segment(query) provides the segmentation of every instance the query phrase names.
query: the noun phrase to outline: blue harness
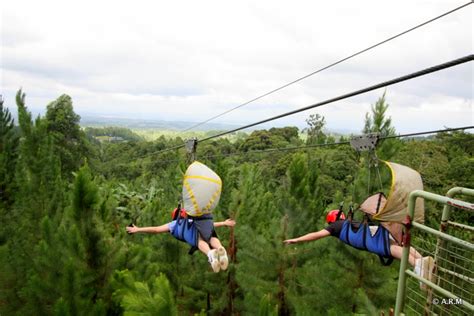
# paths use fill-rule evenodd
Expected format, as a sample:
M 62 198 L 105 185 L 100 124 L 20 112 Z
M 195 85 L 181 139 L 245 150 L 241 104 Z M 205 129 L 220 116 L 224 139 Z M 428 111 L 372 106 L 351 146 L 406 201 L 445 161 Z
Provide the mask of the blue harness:
M 369 251 L 378 255 L 383 265 L 390 265 L 394 258 L 391 256 L 390 249 L 389 233 L 383 226 L 379 226 L 375 234 L 372 237 L 368 224 L 364 221 L 355 232 L 353 229 L 351 220 L 345 220 L 340 233 L 339 239 L 345 243 L 357 249 Z M 388 259 L 386 263 L 384 257 Z
M 193 247 L 197 247 L 198 243 L 198 231 L 196 227 L 194 218 L 184 218 L 179 215 L 176 220 L 176 224 L 171 232 L 174 237 L 179 240 L 187 243 Z
M 176 220 L 176 224 L 170 232 L 172 236 L 181 241 L 186 243 L 190 245 L 191 247 L 188 253 L 191 255 L 198 250 L 199 230 L 196 221 L 204 220 L 208 220 L 209 216 L 204 215 L 199 217 L 194 217 L 190 216 L 182 217 L 181 212 L 180 206 L 179 204 L 173 220 Z

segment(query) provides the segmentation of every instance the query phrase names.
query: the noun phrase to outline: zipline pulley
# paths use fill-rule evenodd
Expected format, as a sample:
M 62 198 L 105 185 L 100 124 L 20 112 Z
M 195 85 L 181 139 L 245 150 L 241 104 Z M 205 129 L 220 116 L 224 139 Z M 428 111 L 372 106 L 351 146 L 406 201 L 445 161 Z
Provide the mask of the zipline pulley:
M 184 141 L 186 142 L 185 143 L 185 147 L 187 152 L 187 155 L 190 163 L 195 161 L 197 157 L 196 152 L 198 141 L 196 137 Z
M 369 134 L 357 136 L 353 136 L 350 141 L 351 146 L 358 152 L 367 151 L 374 151 L 377 145 L 380 135 L 377 133 L 371 133 L 373 134 Z

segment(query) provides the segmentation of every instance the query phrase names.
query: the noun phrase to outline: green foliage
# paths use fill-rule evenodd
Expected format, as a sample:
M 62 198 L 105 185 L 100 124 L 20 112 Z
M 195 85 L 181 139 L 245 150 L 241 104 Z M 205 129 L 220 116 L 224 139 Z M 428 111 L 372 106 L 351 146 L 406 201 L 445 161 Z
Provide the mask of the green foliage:
M 90 220 L 92 217 L 94 209 L 98 202 L 98 191 L 96 186 L 92 181 L 89 169 L 86 165 L 80 169 L 76 176 L 74 184 L 73 203 L 73 209 L 74 217 L 80 224 L 82 219 Z
M 327 136 L 324 132 L 324 128 L 326 124 L 325 117 L 321 115 L 317 114 L 311 114 L 308 119 L 305 120 L 309 127 L 306 129 L 307 135 L 307 144 L 322 144 L 326 142 Z
M 232 216 L 238 223 L 234 229 L 216 228 L 219 238 L 228 251 L 230 261 L 229 270 L 214 274 L 203 254 L 186 255 L 189 247 L 166 234 L 152 235 L 127 235 L 124 228 L 132 222 L 140 226 L 157 226 L 167 223 L 181 195 L 182 176 L 187 166 L 185 156 L 180 152 L 156 153 L 163 149 L 182 144 L 181 137 L 156 137 L 153 142 L 144 141 L 129 130 L 119 128 L 87 129 L 88 139 L 79 127 L 79 116 L 74 113 L 71 97 L 63 95 L 48 105 L 46 116 L 33 119 L 25 104 L 25 94 L 20 90 L 16 96 L 19 126 L 15 127 L 7 109 L 0 105 L 0 214 L 3 221 L 0 234 L 0 314 L 11 315 L 323 315 L 376 314 L 393 306 L 396 292 L 398 263 L 389 268 L 380 266 L 377 256 L 350 248 L 333 238 L 296 246 L 285 246 L 282 240 L 322 229 L 326 212 L 339 206 L 339 202 L 360 202 L 372 191 L 380 191 L 378 174 L 367 168 L 368 159 L 364 154 L 359 157 L 348 145 L 266 153 L 250 153 L 256 150 L 331 142 L 331 138 L 324 134 L 325 118 L 316 115 L 309 118 L 308 138 L 302 140 L 296 127 L 274 128 L 237 135 L 198 145 L 198 158 L 217 172 L 223 180 L 223 192 L 213 218 L 219 221 Z M 451 186 L 474 187 L 473 135 L 468 133 L 446 133 L 435 137 L 402 141 L 384 141 L 376 151 L 379 157 L 409 166 L 422 173 L 426 190 L 444 194 Z M 366 131 L 392 136 L 395 132 L 387 115 L 388 107 L 384 95 L 373 107 L 366 121 Z M 426 222 L 437 229 L 440 211 L 429 204 L 426 209 Z M 389 170 L 380 162 L 380 180 L 385 191 L 390 182 Z M 473 223 L 472 215 L 459 212 L 452 217 L 460 223 Z M 98 142 L 92 137 L 124 137 L 124 142 Z
M 0 218 L 4 218 L 8 215 L 5 212 L 6 208 L 13 203 L 13 194 L 16 190 L 14 180 L 19 141 L 17 131 L 14 126 L 14 121 L 11 116 L 9 109 L 4 107 L 2 98 L 0 96 Z M 0 245 L 3 244 L 3 228 L 0 228 Z
M 174 294 L 171 288 L 168 280 L 165 275 L 161 274 L 153 280 L 151 288 L 144 282 L 136 282 L 130 272 L 125 270 L 118 272 L 116 279 L 120 281 L 120 289 L 116 291 L 114 295 L 117 300 L 119 300 L 124 312 L 124 315 L 128 315 L 132 316 L 137 315 L 177 315 L 178 313 L 174 298 Z
M 120 127 L 109 127 L 97 128 L 87 127 L 85 130 L 85 134 L 90 137 L 92 137 L 106 141 L 112 142 L 117 141 L 115 142 L 126 141 L 144 141 L 144 137 L 141 136 L 126 128 Z
M 261 316 L 274 316 L 278 315 L 278 306 L 273 304 L 275 303 L 273 301 L 272 303 L 271 295 L 269 294 L 265 294 L 260 301 L 259 306 L 259 310 L 258 315 Z
M 59 98 L 52 102 L 47 105 L 46 119 L 48 123 L 48 129 L 49 131 L 62 134 L 67 141 L 78 139 L 80 135 L 80 129 L 78 125 L 80 120 L 80 116 L 75 113 L 73 109 L 72 100 L 68 95 L 61 95 Z
M 45 123 L 48 133 L 52 138 L 54 150 L 58 153 L 61 165 L 61 170 L 64 177 L 70 178 L 73 172 L 77 170 L 85 161 L 85 157 L 90 149 L 86 144 L 84 132 L 79 127 L 80 116 L 75 113 L 73 109 L 72 100 L 68 95 L 61 95 L 58 99 L 48 104 L 45 119 Z
M 291 143 L 294 142 L 298 142 L 298 136 L 299 138 L 298 132 L 299 132 L 297 127 L 286 127 L 282 128 L 272 128 L 268 131 L 272 134 L 276 136 L 280 136 L 284 138 L 287 142 Z
M 372 133 L 380 133 L 382 137 L 393 135 L 395 134 L 395 130 L 392 126 L 390 117 L 386 118 L 386 113 L 390 105 L 385 100 L 386 91 L 384 93 L 371 108 L 372 114 L 366 113 L 365 122 L 363 131 L 365 134 Z
M 252 132 L 250 136 L 246 138 L 240 146 L 241 151 L 262 150 L 272 148 L 282 148 L 287 147 L 291 144 L 296 145 L 300 143 L 298 136 L 298 129 L 295 127 L 286 127 L 284 128 L 271 128 L 269 131 L 265 130 L 259 130 Z
M 389 105 L 385 99 L 386 91 L 371 108 L 371 114 L 366 113 L 365 123 L 363 131 L 364 134 L 376 133 L 383 137 L 391 136 L 395 135 L 395 129 L 392 125 L 392 121 L 390 117 L 387 117 L 387 112 Z M 400 140 L 394 139 L 388 139 L 381 141 L 377 148 L 377 154 L 380 159 L 389 160 L 397 153 L 401 146 Z

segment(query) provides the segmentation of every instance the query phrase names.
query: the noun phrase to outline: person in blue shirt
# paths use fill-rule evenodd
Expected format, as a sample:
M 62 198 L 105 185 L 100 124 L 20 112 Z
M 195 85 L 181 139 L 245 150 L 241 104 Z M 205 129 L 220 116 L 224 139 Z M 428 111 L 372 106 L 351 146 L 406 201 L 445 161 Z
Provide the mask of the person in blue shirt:
M 217 222 L 213 222 L 211 218 L 210 222 L 206 220 L 202 221 L 195 221 L 200 225 L 196 225 L 199 233 L 198 238 L 197 248 L 208 257 L 208 260 L 214 272 L 218 272 L 221 270 L 226 270 L 228 266 L 228 257 L 225 248 L 223 247 L 214 230 L 215 227 L 220 227 L 224 226 L 231 227 L 235 226 L 236 222 L 232 219 L 226 219 L 225 221 Z M 140 227 L 133 225 L 126 227 L 127 233 L 131 234 L 140 233 L 155 234 L 172 232 L 176 224 L 176 219 L 166 224 L 160 226 Z M 184 212 L 183 216 L 185 216 Z

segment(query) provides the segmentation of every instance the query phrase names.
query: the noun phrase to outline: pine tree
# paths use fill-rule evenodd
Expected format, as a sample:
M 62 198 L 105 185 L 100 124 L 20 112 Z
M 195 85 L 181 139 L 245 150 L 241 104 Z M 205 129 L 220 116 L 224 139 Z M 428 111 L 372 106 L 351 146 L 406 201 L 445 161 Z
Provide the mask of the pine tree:
M 84 273 L 86 281 L 85 286 L 88 290 L 85 295 L 90 301 L 88 302 L 94 306 L 103 295 L 103 285 L 107 278 L 107 269 L 105 269 L 108 253 L 103 234 L 100 228 L 100 221 L 97 215 L 99 200 L 98 188 L 92 179 L 89 168 L 85 166 L 78 171 L 74 183 L 72 202 L 72 224 L 77 227 L 81 238 L 81 242 L 84 248 L 84 256 L 82 260 L 85 267 Z
M 319 114 L 311 114 L 307 120 L 306 118 L 306 123 L 310 126 L 306 130 L 307 134 L 307 138 L 306 143 L 311 145 L 314 144 L 322 144 L 326 142 L 327 136 L 324 132 L 324 128 L 326 124 L 325 117 Z
M 115 278 L 116 286 L 121 288 L 114 293 L 115 299 L 119 301 L 123 309 L 124 315 L 169 315 L 171 316 L 179 314 L 174 299 L 174 294 L 171 288 L 168 280 L 165 275 L 161 274 L 153 279 L 151 288 L 146 282 L 137 282 L 129 271 L 125 270 L 117 273 Z
M 79 126 L 80 116 L 75 113 L 73 109 L 72 99 L 67 95 L 62 95 L 54 101 L 48 104 L 45 119 L 47 126 L 47 130 L 54 140 L 55 150 L 58 151 L 61 163 L 62 174 L 69 178 L 72 172 L 76 171 L 83 163 L 87 152 L 87 147 L 85 143 L 85 134 L 81 131 Z
M 11 207 L 13 201 L 13 197 L 12 195 L 15 189 L 14 184 L 14 173 L 17 156 L 18 142 L 19 138 L 14 125 L 14 121 L 12 118 L 8 108 L 4 108 L 4 101 L 0 95 L 0 210 L 6 210 Z M 5 218 L 6 213 L 2 212 L 0 215 L 1 218 Z
M 387 117 L 387 112 L 389 105 L 385 100 L 386 92 L 384 92 L 383 94 L 371 108 L 371 114 L 366 113 L 365 122 L 363 132 L 364 134 L 377 133 L 382 137 L 392 136 L 395 135 L 395 129 L 392 125 L 391 117 Z M 377 154 L 380 159 L 387 160 L 392 158 L 397 152 L 401 146 L 400 140 L 394 139 L 382 140 L 377 149 Z
M 44 216 L 54 217 L 63 204 L 63 188 L 57 159 L 51 145 L 51 139 L 48 134 L 42 119 L 38 117 L 34 123 L 31 119 L 31 114 L 25 106 L 25 95 L 20 89 L 16 98 L 18 108 L 19 130 L 21 139 L 18 149 L 18 156 L 15 166 L 14 185 L 16 189 L 13 195 L 13 207 L 6 218 L 5 231 L 8 238 L 8 244 L 7 269 L 11 271 L 13 276 L 12 283 L 5 292 L 12 310 L 19 314 L 24 314 L 28 306 L 27 286 L 30 276 L 35 273 L 31 263 L 31 258 L 35 253 L 36 246 L 40 238 L 38 232 L 38 225 Z

